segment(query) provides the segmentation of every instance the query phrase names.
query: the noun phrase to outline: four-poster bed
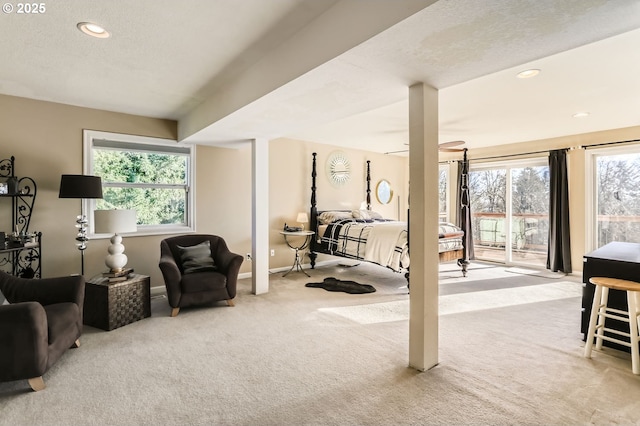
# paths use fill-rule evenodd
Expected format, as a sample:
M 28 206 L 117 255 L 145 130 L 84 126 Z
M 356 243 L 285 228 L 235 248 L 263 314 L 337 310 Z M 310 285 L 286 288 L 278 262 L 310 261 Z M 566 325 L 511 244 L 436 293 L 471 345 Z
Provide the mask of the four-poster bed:
M 318 254 L 325 254 L 378 264 L 398 272 L 403 272 L 409 281 L 409 250 L 407 222 L 386 219 L 371 209 L 371 184 L 370 161 L 366 161 L 366 209 L 351 210 L 337 209 L 317 209 L 317 153 L 312 153 L 312 176 L 310 219 L 310 230 L 316 232 L 309 246 L 309 255 L 312 269 L 314 270 Z M 467 264 L 464 252 L 463 230 L 453 224 L 440 222 L 439 227 L 439 262 L 457 261 L 465 277 L 467 272 Z

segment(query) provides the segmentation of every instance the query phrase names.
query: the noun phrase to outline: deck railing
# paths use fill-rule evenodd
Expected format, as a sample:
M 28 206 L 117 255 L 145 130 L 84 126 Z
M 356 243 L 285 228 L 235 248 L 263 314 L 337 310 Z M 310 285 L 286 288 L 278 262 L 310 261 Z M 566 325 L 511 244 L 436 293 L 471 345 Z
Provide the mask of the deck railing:
M 524 213 L 526 214 L 512 214 L 511 239 L 512 249 L 520 250 L 539 251 L 547 251 L 548 231 L 549 222 L 547 214 Z M 506 222 L 507 218 L 505 213 L 489 213 L 485 212 L 477 213 L 472 213 L 472 220 L 474 243 L 475 247 L 505 247 L 507 241 L 506 228 Z

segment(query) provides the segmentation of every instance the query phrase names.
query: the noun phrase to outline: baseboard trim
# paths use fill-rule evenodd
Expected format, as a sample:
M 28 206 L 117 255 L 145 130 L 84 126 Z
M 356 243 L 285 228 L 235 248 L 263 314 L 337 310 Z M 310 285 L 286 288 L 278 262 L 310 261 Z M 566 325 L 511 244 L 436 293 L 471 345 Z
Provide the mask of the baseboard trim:
M 164 286 L 154 286 L 150 288 L 150 297 L 154 298 L 155 297 L 165 296 L 166 294 L 166 287 Z
M 318 262 L 317 261 L 315 267 L 319 267 L 338 264 L 345 260 L 337 259 L 332 259 L 334 260 L 329 260 Z M 291 269 L 291 266 L 285 266 L 281 267 L 273 268 L 269 269 L 270 274 L 281 272 L 285 272 Z M 238 279 L 244 279 L 252 277 L 252 272 L 246 272 L 238 275 Z M 307 263 L 302 265 L 302 269 L 311 269 L 311 265 Z

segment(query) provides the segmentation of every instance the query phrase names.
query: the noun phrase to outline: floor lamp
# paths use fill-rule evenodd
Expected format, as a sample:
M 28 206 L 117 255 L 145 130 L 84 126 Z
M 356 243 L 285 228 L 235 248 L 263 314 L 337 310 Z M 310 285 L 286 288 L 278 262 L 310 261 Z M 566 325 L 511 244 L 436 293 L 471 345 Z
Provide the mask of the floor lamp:
M 68 175 L 66 174 L 61 176 L 61 181 L 60 185 L 59 198 L 92 199 L 96 199 L 103 198 L 101 178 L 97 176 L 81 175 Z M 75 239 L 79 242 L 75 244 L 81 253 L 81 274 L 84 275 L 84 250 L 86 249 L 88 240 L 87 231 L 88 221 L 84 212 L 84 204 L 81 202 L 81 215 L 77 216 L 76 226 L 79 230 Z

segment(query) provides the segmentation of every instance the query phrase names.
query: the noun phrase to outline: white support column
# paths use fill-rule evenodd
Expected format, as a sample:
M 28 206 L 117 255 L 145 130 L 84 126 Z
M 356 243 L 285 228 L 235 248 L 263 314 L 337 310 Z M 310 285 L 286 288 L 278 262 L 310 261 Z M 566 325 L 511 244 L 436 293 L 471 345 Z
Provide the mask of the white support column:
M 409 213 L 410 253 L 411 258 L 410 273 L 409 366 L 422 372 L 438 364 L 438 204 L 438 91 L 422 82 L 409 87 L 409 129 L 410 157 L 409 161 L 410 207 Z
M 269 145 L 267 139 L 254 139 L 252 143 L 252 261 L 252 293 L 257 295 L 268 292 L 269 288 Z

